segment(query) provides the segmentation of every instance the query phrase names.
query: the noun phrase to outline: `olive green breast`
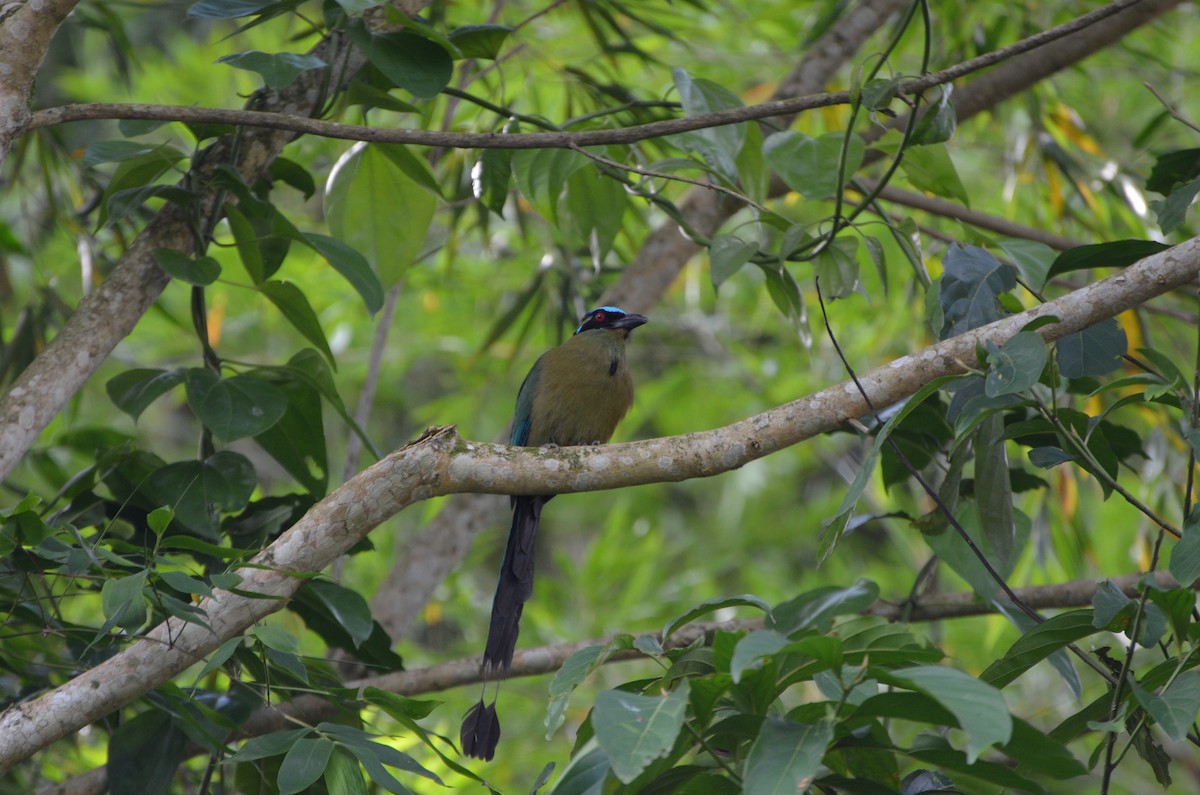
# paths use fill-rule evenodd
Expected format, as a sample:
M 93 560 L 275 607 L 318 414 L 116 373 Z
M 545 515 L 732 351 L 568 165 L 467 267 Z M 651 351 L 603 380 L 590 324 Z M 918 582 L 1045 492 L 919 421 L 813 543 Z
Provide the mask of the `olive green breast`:
M 625 330 L 596 330 L 577 334 L 542 356 L 537 365 L 540 371 L 533 399 L 530 431 L 526 442 L 528 446 L 556 445 L 565 446 L 607 442 L 633 402 L 634 392 L 632 380 L 625 360 Z

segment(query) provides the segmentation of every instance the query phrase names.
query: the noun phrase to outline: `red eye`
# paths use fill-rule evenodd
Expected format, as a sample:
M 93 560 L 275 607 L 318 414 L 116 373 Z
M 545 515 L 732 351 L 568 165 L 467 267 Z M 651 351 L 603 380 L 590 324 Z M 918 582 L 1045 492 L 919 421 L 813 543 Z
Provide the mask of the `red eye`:
M 604 323 L 606 316 L 603 311 L 598 311 L 594 313 L 593 318 L 596 323 Z

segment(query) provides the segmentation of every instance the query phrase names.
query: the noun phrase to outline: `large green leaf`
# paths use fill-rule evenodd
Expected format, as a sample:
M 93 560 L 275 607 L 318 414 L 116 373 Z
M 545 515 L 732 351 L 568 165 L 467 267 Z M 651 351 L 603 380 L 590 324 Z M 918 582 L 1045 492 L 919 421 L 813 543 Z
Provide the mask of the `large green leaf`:
M 453 72 L 453 62 L 449 53 L 441 45 L 421 36 L 405 32 L 378 34 L 369 34 L 362 25 L 353 25 L 346 28 L 353 42 L 365 52 L 372 64 L 395 85 L 411 92 L 414 96 L 427 99 L 437 96 L 448 84 Z
M 261 292 L 281 311 L 291 324 L 313 344 L 326 358 L 332 367 L 336 370 L 336 361 L 329 347 L 328 342 L 316 314 L 304 293 L 293 283 L 286 281 L 268 281 L 257 285 L 257 289 Z
M 1195 722 L 1200 711 L 1200 672 L 1188 671 L 1181 674 L 1159 694 L 1155 694 L 1143 688 L 1136 682 L 1130 682 L 1135 697 L 1167 735 L 1171 739 L 1176 742 L 1182 742 Z
M 1008 650 L 1003 657 L 995 661 L 980 675 L 980 679 L 996 687 L 1005 687 L 1034 665 L 1068 644 L 1073 643 L 1098 631 L 1093 625 L 1093 610 L 1087 609 L 1064 612 L 1037 625 L 1020 637 Z
M 285 369 L 280 371 L 288 376 L 279 380 L 277 388 L 286 400 L 286 408 L 279 420 L 253 438 L 306 489 L 318 498 L 324 495 L 328 484 L 329 469 L 320 392 L 309 380 L 293 376 L 291 371 Z
M 156 709 L 143 713 L 123 722 L 112 734 L 108 743 L 108 758 L 106 767 L 108 791 L 112 795 L 163 795 L 170 791 L 171 784 L 184 757 L 187 738 L 166 713 Z
M 597 741 L 607 754 L 614 774 L 622 782 L 629 783 L 644 771 L 649 764 L 671 750 L 683 725 L 688 701 L 687 681 L 683 680 L 675 690 L 664 696 L 645 696 L 617 691 L 606 691 L 598 695 L 591 719 Z
M 324 257 L 329 264 L 342 275 L 361 296 L 369 312 L 373 314 L 382 308 L 384 300 L 384 289 L 376 273 L 362 254 L 339 240 L 327 236 L 314 233 L 302 233 L 303 240 Z M 396 214 L 411 220 L 411 214 L 401 211 Z M 410 229 L 409 234 L 419 233 L 420 230 Z
M 1114 318 L 1107 318 L 1087 328 L 1057 340 L 1056 357 L 1060 372 L 1065 376 L 1071 378 L 1106 375 L 1119 367 L 1127 348 L 1126 334 Z
M 208 369 L 190 368 L 185 377 L 189 405 L 203 424 L 222 440 L 230 441 L 262 433 L 278 422 L 288 408 L 288 399 L 280 389 L 270 382 L 253 374 L 247 373 L 224 379 Z
M 991 340 L 985 340 L 985 346 L 988 351 L 988 374 L 985 381 L 985 393 L 990 397 L 1020 393 L 1026 391 L 1039 381 L 1048 358 L 1048 349 L 1042 337 L 1033 331 L 1021 331 L 999 347 Z
M 779 632 L 789 634 L 808 627 L 814 627 L 825 631 L 836 616 L 863 611 L 878 599 L 879 589 L 875 583 L 867 580 L 860 580 L 849 587 L 822 586 L 772 608 L 765 623 Z
M 324 774 L 335 746 L 331 741 L 320 737 L 306 737 L 298 740 L 287 751 L 278 772 L 277 783 L 281 795 L 292 795 L 306 789 Z
M 401 166 L 414 158 L 410 154 L 407 160 L 398 155 L 396 146 L 363 145 L 359 144 L 342 156 L 332 174 L 324 199 L 326 219 L 335 237 L 362 255 L 379 276 L 374 280 L 357 268 L 343 268 L 333 259 L 329 259 L 357 288 L 372 313 L 382 305 L 383 287 L 395 285 L 424 251 L 428 234 L 437 205 L 437 197 L 425 180 L 418 181 L 413 175 L 422 173 L 415 165 Z
M 826 721 L 809 724 L 801 724 L 769 717 L 762 724 L 761 730 L 751 746 L 746 762 L 743 791 L 747 795 L 792 795 L 807 791 L 820 767 L 826 750 L 833 738 L 834 725 Z
M 169 464 L 152 473 L 143 484 L 143 492 L 157 502 L 171 506 L 175 512 L 176 519 L 189 529 L 202 534 L 213 542 L 219 538 L 216 511 L 233 512 L 245 506 L 258 482 L 254 466 L 244 455 L 223 449 L 204 461 L 185 461 Z
M 217 63 L 225 63 L 235 68 L 254 72 L 262 76 L 266 85 L 271 88 L 282 88 L 293 82 L 298 75 L 305 71 L 326 66 L 325 62 L 312 54 L 280 53 L 266 53 L 255 49 L 223 56 L 217 59 Z
M 597 267 L 604 262 L 622 225 L 622 219 L 629 202 L 625 189 L 617 180 L 606 177 L 590 165 L 577 171 L 567 179 L 566 207 L 580 243 L 588 246 L 591 250 L 593 261 Z
M 1171 547 L 1170 558 L 1168 566 L 1170 573 L 1181 583 L 1190 584 L 1200 578 L 1200 506 L 1195 506 L 1185 520 L 1181 538 Z
M 947 148 L 943 142 L 926 146 L 914 147 L 905 150 L 901 168 L 912 184 L 914 188 L 957 201 L 970 208 L 969 196 Z
M 880 674 L 880 678 L 918 690 L 935 699 L 953 714 L 968 737 L 966 754 L 968 763 L 972 763 L 991 745 L 1008 743 L 1012 735 L 1012 719 L 1002 694 L 994 687 L 959 670 L 942 666 L 919 666 Z
M 795 131 L 787 131 L 772 135 L 766 139 L 763 150 L 766 161 L 779 175 L 789 187 L 809 199 L 827 199 L 836 191 L 838 184 L 837 164 L 841 156 L 844 134 L 838 133 L 828 133 L 815 139 Z M 851 135 L 846 156 L 845 173 L 847 178 L 857 170 L 863 161 L 865 149 L 862 139 L 856 135 Z
M 104 385 L 111 400 L 119 409 L 137 420 L 149 405 L 162 395 L 184 382 L 186 372 L 182 369 L 168 370 L 141 368 L 127 371 L 112 378 Z
M 940 283 L 938 296 L 946 319 L 939 338 L 946 339 L 1002 318 L 999 302 L 1000 295 L 1016 287 L 1015 271 L 1002 263 L 984 249 L 969 245 L 952 244 L 943 257 L 944 275 Z

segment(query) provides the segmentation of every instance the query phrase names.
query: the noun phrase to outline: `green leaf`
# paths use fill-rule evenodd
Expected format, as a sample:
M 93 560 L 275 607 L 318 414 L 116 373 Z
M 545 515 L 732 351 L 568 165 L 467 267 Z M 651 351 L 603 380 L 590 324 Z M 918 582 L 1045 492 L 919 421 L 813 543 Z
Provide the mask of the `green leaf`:
M 170 150 L 168 156 L 177 160 L 184 158 L 183 153 L 166 144 L 151 144 L 125 140 L 110 140 L 90 143 L 86 148 L 81 163 L 85 166 L 94 166 L 102 163 L 113 162 L 121 162 L 141 158 L 163 149 Z
M 997 320 L 1003 316 L 999 304 L 1000 295 L 1016 287 L 1015 272 L 982 248 L 955 243 L 950 246 L 943 258 L 945 273 L 939 284 L 939 301 L 944 311 L 945 323 L 939 339 L 946 339 Z
M 826 630 L 834 617 L 862 611 L 874 603 L 879 598 L 879 588 L 875 583 L 864 579 L 860 580 L 848 587 L 824 586 L 810 591 L 771 609 L 765 622 L 767 626 L 787 635 L 791 635 L 799 630 L 810 627 Z
M 151 511 L 147 516 L 147 524 L 155 535 L 161 536 L 169 525 L 174 516 L 174 512 L 169 506 L 162 506 Z
M 152 499 L 172 506 L 176 519 L 188 528 L 212 540 L 218 539 L 216 517 L 211 511 L 231 512 L 244 508 L 258 482 L 253 465 L 244 455 L 223 449 L 203 462 L 194 460 L 168 464 L 149 475 L 141 490 Z
M 278 771 L 277 783 L 281 795 L 293 795 L 305 789 L 319 779 L 325 771 L 335 745 L 325 738 L 315 737 L 308 737 L 297 740 L 287 752 Z
M 136 421 L 149 405 L 162 395 L 185 381 L 185 371 L 181 368 L 169 371 L 158 369 L 136 369 L 127 371 L 112 378 L 104 386 L 111 401 L 122 411 L 129 415 Z
M 181 571 L 158 571 L 158 576 L 170 587 L 182 593 L 192 595 L 209 596 L 212 592 L 211 587 L 202 580 L 192 577 Z
M 710 167 L 732 184 L 736 184 L 738 177 L 736 161 L 746 139 L 748 127 L 744 122 L 692 131 L 670 138 L 675 144 L 701 155 Z M 737 95 L 720 85 L 701 78 L 694 78 L 683 69 L 678 67 L 672 70 L 673 80 L 686 116 L 694 116 L 717 111 L 742 107 L 743 103 Z
M 957 119 L 955 110 L 950 100 L 953 90 L 953 84 L 945 84 L 938 87 L 939 91 L 938 101 L 927 108 L 916 124 L 910 139 L 910 146 L 920 146 L 943 143 L 951 139 L 956 128 Z M 906 157 L 911 153 L 911 149 L 905 152 Z
M 1132 607 L 1136 603 L 1115 587 L 1111 580 L 1106 579 L 1097 584 L 1097 589 L 1092 601 L 1093 611 L 1093 626 L 1098 629 L 1124 627 L 1128 626 L 1132 619 L 1134 609 L 1128 609 L 1128 616 L 1123 619 L 1120 625 L 1112 624 L 1122 611 Z
M 241 261 L 253 284 L 261 284 L 266 277 L 266 266 L 257 233 L 247 216 L 234 204 L 227 202 L 223 209 Z
M 497 58 L 507 38 L 514 28 L 508 26 L 492 24 L 462 25 L 451 31 L 448 38 L 459 50 L 464 58 L 475 58 L 493 60 Z
M 1151 208 L 1155 211 L 1160 229 L 1164 234 L 1168 234 L 1183 225 L 1186 214 L 1200 191 L 1200 176 L 1177 187 L 1162 201 L 1153 200 L 1149 203 Z
M 565 205 L 576 234 L 581 243 L 586 243 L 592 254 L 593 263 L 598 267 L 604 262 L 622 225 L 622 220 L 629 203 L 625 189 L 618 181 L 604 176 L 595 166 L 590 164 L 571 175 L 567 181 L 567 193 Z
M 311 580 L 302 588 L 314 596 L 319 604 L 346 630 L 356 647 L 360 645 L 370 637 L 374 629 L 374 623 L 368 603 L 358 592 L 326 580 Z
M 358 763 L 349 753 L 338 747 L 327 762 L 324 774 L 324 782 L 328 791 L 329 795 L 368 795 L 368 788 Z
M 570 694 L 585 681 L 588 675 L 602 664 L 610 654 L 606 645 L 595 645 L 586 647 L 572 654 L 557 671 L 549 686 L 549 701 L 544 722 L 547 740 L 564 723 L 567 704 Z
M 811 786 L 834 735 L 833 725 L 826 721 L 810 724 L 801 724 L 769 717 L 763 724 L 750 749 L 745 768 L 743 791 L 747 795 L 790 795 L 806 792 Z
M 231 441 L 261 433 L 276 423 L 287 409 L 287 398 L 275 385 L 253 374 L 241 374 L 225 380 L 206 368 L 190 368 L 185 377 L 189 405 L 203 424 L 222 440 Z
M 818 564 L 824 562 L 835 549 L 849 519 L 872 475 L 881 450 L 894 429 L 900 424 L 927 399 L 948 384 L 955 381 L 958 377 L 944 376 L 932 381 L 920 389 L 904 403 L 901 409 L 888 419 L 877 433 L 874 443 L 863 460 L 835 515 L 824 523 L 818 551 Z
M 644 771 L 653 761 L 667 754 L 672 748 L 683 725 L 688 701 L 688 680 L 682 680 L 675 690 L 665 696 L 645 696 L 617 691 L 605 691 L 597 697 L 591 718 L 597 741 L 607 754 L 614 774 L 622 782 L 628 784 Z
M 668 638 L 681 627 L 700 617 L 724 608 L 739 606 L 749 606 L 757 608 L 769 617 L 771 610 L 767 604 L 753 595 L 746 594 L 732 597 L 723 597 L 707 600 L 700 603 L 674 618 L 665 625 L 661 635 L 664 640 Z
M 1056 344 L 1056 357 L 1061 375 L 1070 378 L 1106 375 L 1121 366 L 1122 358 L 1127 351 L 1127 340 L 1125 332 L 1114 318 L 1107 318 L 1087 328 L 1058 340 Z
M 789 644 L 788 638 L 771 630 L 760 630 L 751 632 L 737 641 L 730 664 L 730 674 L 735 684 L 740 682 L 744 671 L 761 661 L 763 658 L 772 656 Z
M 1194 506 L 1185 521 L 1182 530 L 1182 537 L 1175 542 L 1171 550 L 1168 569 L 1174 578 L 1182 584 L 1189 585 L 1200 578 L 1200 506 Z
M 1115 267 L 1123 267 L 1170 248 L 1169 244 L 1153 241 L 1133 239 L 1127 239 L 1077 247 L 1063 252 L 1055 259 L 1047 274 L 1047 280 L 1062 274 L 1083 269 Z
M 303 240 L 319 253 L 350 283 L 363 299 L 369 312 L 373 315 L 384 305 L 384 290 L 380 281 L 363 255 L 339 240 L 315 233 L 302 233 Z M 413 231 L 407 222 L 412 219 L 410 214 L 403 214 L 406 221 L 405 227 L 409 232 Z M 395 212 L 395 203 L 389 206 Z
M 832 196 L 837 189 L 838 183 L 837 164 L 841 155 L 844 133 L 827 133 L 815 139 L 795 131 L 786 131 L 768 136 L 764 145 L 764 156 L 768 164 L 790 188 L 808 199 L 823 199 Z M 845 175 L 848 179 L 862 164 L 865 152 L 865 146 L 860 136 L 851 134 L 845 167 Z
M 1056 259 L 1057 253 L 1048 246 L 1039 242 L 1017 238 L 999 237 L 995 242 L 1013 262 L 1022 275 L 1026 283 L 1034 290 L 1042 290 L 1047 280 L 1049 271 Z
M 265 295 L 284 315 L 292 325 L 324 355 L 332 367 L 336 370 L 336 362 L 315 312 L 304 294 L 295 284 L 285 281 L 268 281 L 257 285 L 257 289 Z
M 1034 665 L 1058 650 L 1098 631 L 1093 625 L 1093 611 L 1088 609 L 1070 611 L 1054 616 L 1023 634 L 1008 650 L 1002 658 L 992 663 L 980 676 L 981 680 L 999 688 L 1005 687 Z
M 1157 696 L 1146 690 L 1135 681 L 1130 682 L 1135 697 L 1170 739 L 1176 742 L 1182 742 L 1187 735 L 1200 710 L 1200 671 L 1188 671 L 1181 674 Z
M 254 439 L 310 493 L 318 497 L 324 496 L 328 483 L 328 461 L 320 392 L 311 381 L 299 376 L 292 369 L 275 370 L 285 376 L 276 386 L 288 401 L 286 409 L 278 421 L 265 431 L 255 435 Z
M 136 630 L 146 622 L 147 610 L 144 592 L 148 572 L 143 570 L 134 574 L 119 578 L 105 580 L 101 590 L 101 606 L 104 617 L 112 624 L 129 630 Z
M 409 91 L 416 97 L 427 99 L 437 96 L 448 84 L 453 72 L 453 60 L 444 47 L 421 36 L 405 32 L 376 35 L 368 33 L 362 25 L 347 27 L 351 40 L 363 51 L 374 66 L 395 85 Z
M 757 247 L 754 243 L 743 240 L 735 235 L 729 234 L 718 234 L 713 237 L 710 246 L 710 275 L 715 290 L 739 270 L 757 251 Z
M 557 224 L 559 197 L 569 178 L 577 171 L 588 166 L 590 161 L 583 155 L 568 149 L 539 149 L 535 150 L 516 150 L 511 155 L 512 171 L 521 192 L 541 215 L 553 224 Z
M 216 260 L 209 256 L 191 257 L 173 249 L 165 248 L 158 248 L 153 253 L 156 263 L 171 277 L 193 285 L 206 286 L 215 282 L 221 272 L 221 266 Z
M 284 653 L 293 654 L 299 652 L 299 642 L 295 636 L 282 628 L 271 625 L 256 625 L 250 633 L 265 646 Z
M 887 108 L 898 93 L 899 78 L 886 79 L 876 78 L 869 81 L 863 85 L 859 94 L 863 106 L 870 110 L 877 111 Z
M 252 738 L 245 742 L 236 754 L 226 759 L 224 763 L 229 764 L 254 761 L 261 759 L 284 754 L 301 738 L 309 735 L 311 730 L 307 728 L 280 731 Z
M 197 676 L 197 679 L 202 679 L 225 664 L 242 645 L 244 638 L 239 635 L 225 641 L 214 651 Z
M 859 285 L 858 237 L 843 236 L 835 239 L 814 258 L 813 265 L 823 294 L 828 300 L 849 297 Z
M 1048 349 L 1042 337 L 1033 331 L 1022 331 L 1015 335 L 998 348 L 992 340 L 985 340 L 985 346 L 989 352 L 988 373 L 985 383 L 985 394 L 991 397 L 1010 394 L 1016 394 L 1029 390 L 1040 378 L 1048 358 Z
M 487 209 L 498 216 L 503 217 L 503 211 L 508 198 L 509 185 L 512 174 L 512 151 L 505 149 L 485 149 L 471 172 L 473 194 Z
M 959 670 L 942 666 L 919 666 L 887 673 L 886 679 L 900 683 L 922 692 L 936 700 L 953 714 L 968 737 L 966 754 L 968 763 L 974 763 L 982 752 L 992 745 L 1008 743 L 1012 735 L 1012 718 L 1000 690 Z
M 278 53 L 267 53 L 256 50 L 252 50 L 228 55 L 217 59 L 216 63 L 225 63 L 235 68 L 254 72 L 262 76 L 266 85 L 271 88 L 282 88 L 292 83 L 298 75 L 305 71 L 326 66 L 325 62 L 312 54 Z
M 325 217 L 334 236 L 360 254 L 379 277 L 366 273 L 356 261 L 352 267 L 329 260 L 360 292 L 372 314 L 382 305 L 384 288 L 395 285 L 424 252 L 437 204 L 437 184 L 428 173 L 428 166 L 405 149 L 394 145 L 357 145 L 338 161 L 324 197 Z M 422 175 L 421 165 L 432 186 L 412 175 Z M 403 218 L 405 223 L 397 223 L 396 218 Z
M 156 709 L 143 713 L 123 722 L 112 734 L 108 742 L 107 779 L 107 791 L 113 795 L 164 795 L 170 791 L 171 784 L 185 756 L 186 736 L 174 723 L 169 715 Z
M 944 143 L 906 149 L 900 167 L 916 189 L 958 201 L 966 207 L 970 207 L 969 196 Z

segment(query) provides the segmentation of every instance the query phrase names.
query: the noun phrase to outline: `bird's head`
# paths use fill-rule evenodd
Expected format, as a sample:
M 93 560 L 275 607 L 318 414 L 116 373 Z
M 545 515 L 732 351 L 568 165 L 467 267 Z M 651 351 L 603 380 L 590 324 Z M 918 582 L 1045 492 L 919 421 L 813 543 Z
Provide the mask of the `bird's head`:
M 617 307 L 607 306 L 602 306 L 589 311 L 583 318 L 575 334 L 593 330 L 605 330 L 624 331 L 626 339 L 633 329 L 648 322 L 647 318 L 641 314 L 627 313 Z

